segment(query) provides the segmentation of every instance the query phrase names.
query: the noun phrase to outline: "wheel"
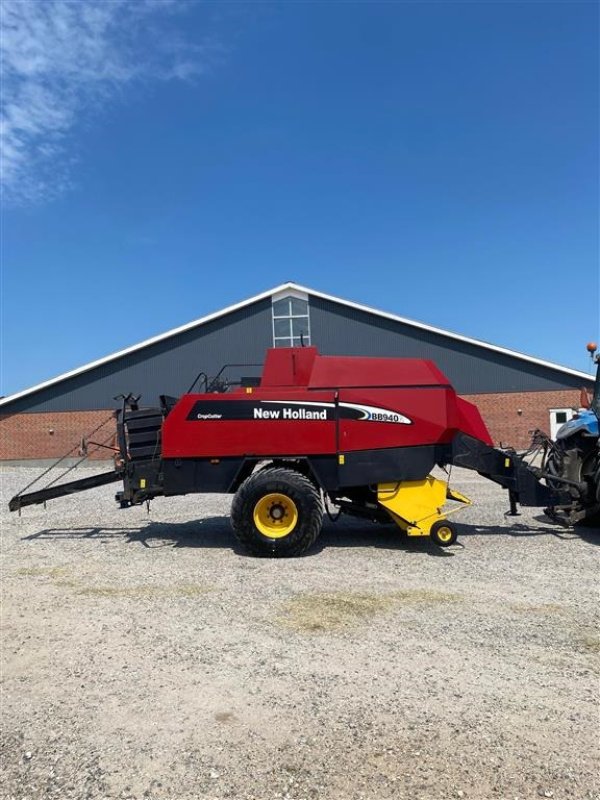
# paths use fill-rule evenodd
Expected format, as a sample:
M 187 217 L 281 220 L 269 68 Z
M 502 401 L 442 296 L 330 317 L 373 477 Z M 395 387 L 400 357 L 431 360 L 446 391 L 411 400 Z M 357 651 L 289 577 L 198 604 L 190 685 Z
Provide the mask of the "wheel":
M 264 557 L 287 557 L 300 555 L 311 547 L 321 530 L 323 515 L 323 508 L 318 488 L 307 478 L 298 472 L 284 468 L 275 467 L 256 472 L 244 481 L 234 496 L 231 513 L 231 523 L 237 539 L 251 554 Z
M 447 547 L 453 544 L 457 538 L 457 530 L 453 524 L 444 520 L 440 520 L 434 523 L 430 531 L 430 536 L 435 544 L 441 547 Z
M 581 520 L 575 525 L 587 528 L 600 528 L 600 511 L 596 510 L 590 509 L 587 516 Z

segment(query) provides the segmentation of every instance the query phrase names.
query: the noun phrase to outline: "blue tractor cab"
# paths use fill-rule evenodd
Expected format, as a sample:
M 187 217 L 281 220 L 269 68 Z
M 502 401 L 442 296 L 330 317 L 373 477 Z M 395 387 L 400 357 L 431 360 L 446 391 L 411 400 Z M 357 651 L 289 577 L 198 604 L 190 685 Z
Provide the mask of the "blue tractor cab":
M 559 428 L 554 442 L 546 438 L 546 448 L 542 468 L 542 473 L 551 488 L 567 488 L 573 500 L 570 506 L 557 506 L 546 509 L 546 514 L 557 521 L 581 522 L 589 525 L 600 526 L 600 357 L 596 354 L 595 361 L 597 368 L 593 396 L 589 408 L 580 410 L 578 414 Z M 587 348 L 595 353 L 595 344 Z

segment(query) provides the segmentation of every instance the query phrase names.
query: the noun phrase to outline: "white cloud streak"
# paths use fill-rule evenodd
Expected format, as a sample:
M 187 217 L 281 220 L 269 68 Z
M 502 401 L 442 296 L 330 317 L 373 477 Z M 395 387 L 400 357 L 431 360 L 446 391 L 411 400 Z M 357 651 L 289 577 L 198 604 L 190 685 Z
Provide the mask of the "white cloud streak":
M 70 186 L 74 159 L 71 136 L 79 123 L 115 99 L 126 85 L 149 80 L 186 80 L 203 71 L 206 61 L 206 46 L 191 46 L 177 37 L 174 26 L 166 24 L 182 6 L 171 0 L 1 0 L 0 54 L 1 58 L 0 169 L 3 203 L 11 205 L 45 201 L 61 193 Z

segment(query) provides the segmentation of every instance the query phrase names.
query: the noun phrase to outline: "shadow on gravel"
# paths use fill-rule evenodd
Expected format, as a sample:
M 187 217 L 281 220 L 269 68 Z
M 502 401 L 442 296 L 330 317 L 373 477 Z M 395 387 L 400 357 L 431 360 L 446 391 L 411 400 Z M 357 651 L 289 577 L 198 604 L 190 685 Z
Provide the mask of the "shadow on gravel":
M 502 526 L 496 525 L 492 526 L 465 524 L 461 523 L 458 527 L 459 533 L 459 538 L 463 536 L 487 536 L 491 535 L 498 536 L 527 537 L 553 536 L 559 539 L 570 541 L 574 539 L 583 538 L 578 530 L 572 530 L 558 526 L 547 525 L 543 527 L 537 527 L 533 528 L 523 524 L 515 523 L 511 525 Z
M 311 556 L 330 548 L 374 548 L 401 551 L 410 554 L 418 554 L 441 558 L 454 558 L 456 546 L 460 548 L 460 542 L 451 549 L 443 549 L 438 547 L 427 537 L 409 537 L 402 533 L 395 525 L 363 524 L 348 521 L 339 525 L 326 523 L 321 534 L 313 547 L 306 555 Z
M 594 544 L 600 546 L 600 528 L 594 527 L 590 527 L 578 525 L 575 529 L 577 537 L 588 543 Z
M 600 526 L 587 523 L 585 521 L 578 523 L 572 528 L 558 526 L 558 529 L 563 531 L 592 544 L 600 545 Z M 534 518 L 539 522 L 548 523 L 548 518 L 544 515 L 539 515 Z
M 182 523 L 169 523 L 148 521 L 147 524 L 135 526 L 114 526 L 55 528 L 50 528 L 23 537 L 22 541 L 57 539 L 95 539 L 101 542 L 107 540 L 125 538 L 128 543 L 139 543 L 148 548 L 165 547 L 230 548 L 237 552 L 237 543 L 230 526 L 228 517 L 210 517 L 198 521 Z
M 529 537 L 551 536 L 563 540 L 581 539 L 594 544 L 600 544 L 600 529 L 578 528 L 574 530 L 549 525 L 533 528 L 520 524 L 487 526 L 459 523 L 458 528 L 459 536 L 457 544 L 447 549 L 438 548 L 428 537 L 406 537 L 393 525 L 371 525 L 349 520 L 337 525 L 327 522 L 315 544 L 303 557 L 311 557 L 331 548 L 372 548 L 402 551 L 411 554 L 442 558 L 452 558 L 461 546 L 461 538 L 496 536 Z M 71 539 L 94 539 L 101 543 L 116 538 L 139 544 L 146 548 L 179 547 L 206 549 L 229 549 L 241 556 L 249 556 L 238 543 L 231 529 L 229 517 L 223 516 L 182 523 L 150 522 L 142 526 L 131 526 L 64 528 L 46 529 L 24 537 L 23 541 Z
M 22 541 L 73 539 L 95 539 L 100 543 L 114 539 L 124 539 L 129 543 L 138 543 L 147 548 L 182 547 L 205 549 L 217 548 L 230 549 L 240 556 L 250 557 L 237 542 L 230 525 L 229 517 L 224 516 L 183 523 L 149 522 L 142 526 L 50 528 L 23 537 Z M 409 553 L 445 558 L 453 557 L 456 553 L 435 546 L 428 537 L 406 537 L 393 525 L 368 525 L 347 521 L 338 525 L 326 523 L 314 546 L 303 557 L 310 557 L 330 548 L 373 548 L 403 551 Z M 461 546 L 459 542 L 452 550 Z

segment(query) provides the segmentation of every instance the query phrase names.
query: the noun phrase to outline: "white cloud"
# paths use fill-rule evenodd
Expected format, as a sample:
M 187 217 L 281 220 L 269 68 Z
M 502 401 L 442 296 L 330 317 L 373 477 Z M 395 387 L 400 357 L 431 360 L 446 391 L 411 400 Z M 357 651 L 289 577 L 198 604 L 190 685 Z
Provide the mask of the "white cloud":
M 70 154 L 69 137 L 81 119 L 116 97 L 124 85 L 149 80 L 186 80 L 202 71 L 206 54 L 205 46 L 193 46 L 176 37 L 174 26 L 166 24 L 182 6 L 173 0 L 41 0 L 0 0 L 1 18 L 0 52 L 2 60 L 2 107 L 0 119 L 0 175 L 4 202 L 15 204 L 46 200 L 70 186 L 70 175 L 74 157 Z

